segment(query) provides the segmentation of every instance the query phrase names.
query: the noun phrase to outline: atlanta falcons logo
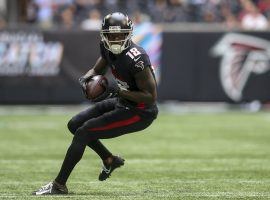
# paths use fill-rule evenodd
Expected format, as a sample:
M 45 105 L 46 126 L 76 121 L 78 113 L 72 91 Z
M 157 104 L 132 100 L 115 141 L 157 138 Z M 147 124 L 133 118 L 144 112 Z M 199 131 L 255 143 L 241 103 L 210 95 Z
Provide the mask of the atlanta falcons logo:
M 225 92 L 232 100 L 236 101 L 240 101 L 242 98 L 242 93 L 244 88 L 251 73 L 260 74 L 266 73 L 270 68 L 270 42 L 266 40 L 251 36 L 240 34 L 228 33 L 215 44 L 215 45 L 211 50 L 212 55 L 217 56 L 222 56 L 220 67 L 220 74 L 221 82 Z

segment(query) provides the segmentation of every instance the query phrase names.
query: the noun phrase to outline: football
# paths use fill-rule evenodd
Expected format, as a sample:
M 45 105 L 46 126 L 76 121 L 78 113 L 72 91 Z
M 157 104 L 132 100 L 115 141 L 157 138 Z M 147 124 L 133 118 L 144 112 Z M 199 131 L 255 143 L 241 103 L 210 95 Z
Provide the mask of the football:
M 107 80 L 104 76 L 100 75 L 96 75 L 86 83 L 86 94 L 87 98 L 91 100 L 96 98 L 105 92 L 107 84 Z

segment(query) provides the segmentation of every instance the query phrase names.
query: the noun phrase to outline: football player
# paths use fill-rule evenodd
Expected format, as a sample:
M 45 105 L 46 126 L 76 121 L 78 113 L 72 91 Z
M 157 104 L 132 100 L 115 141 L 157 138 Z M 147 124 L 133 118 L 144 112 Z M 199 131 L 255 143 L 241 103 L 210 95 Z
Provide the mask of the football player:
M 94 106 L 74 116 L 68 123 L 68 127 L 70 131 L 74 136 L 71 144 L 68 149 L 59 173 L 53 181 L 42 187 L 33 193 L 35 195 L 42 195 L 67 194 L 68 192 L 66 185 L 67 180 L 76 164 L 80 161 L 87 145 L 99 155 L 103 162 L 103 166 L 98 178 L 103 181 L 110 177 L 111 173 L 117 168 L 123 165 L 125 160 L 119 156 L 113 154 L 101 143 L 100 139 L 105 139 L 117 137 L 126 134 L 143 130 L 149 126 L 157 116 L 158 110 L 156 105 L 157 91 L 155 78 L 148 55 L 143 48 L 137 45 L 131 40 L 133 29 L 133 24 L 127 15 L 117 12 L 106 16 L 103 20 L 101 31 L 100 56 L 93 67 L 83 76 L 78 80 L 84 89 L 87 81 L 96 75 L 104 75 L 109 67 L 115 79 L 110 80 L 108 86 L 105 92 L 94 100 Z

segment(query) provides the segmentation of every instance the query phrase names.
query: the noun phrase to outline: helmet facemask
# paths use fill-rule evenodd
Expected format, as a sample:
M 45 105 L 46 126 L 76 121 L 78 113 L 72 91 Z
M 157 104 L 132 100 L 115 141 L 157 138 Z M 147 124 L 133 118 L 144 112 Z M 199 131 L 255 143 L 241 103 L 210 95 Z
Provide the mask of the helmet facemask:
M 101 39 L 104 44 L 104 47 L 110 51 L 114 54 L 120 54 L 120 53 L 131 45 L 132 29 L 121 29 L 121 27 L 119 26 L 111 26 L 110 25 L 109 30 L 101 30 Z

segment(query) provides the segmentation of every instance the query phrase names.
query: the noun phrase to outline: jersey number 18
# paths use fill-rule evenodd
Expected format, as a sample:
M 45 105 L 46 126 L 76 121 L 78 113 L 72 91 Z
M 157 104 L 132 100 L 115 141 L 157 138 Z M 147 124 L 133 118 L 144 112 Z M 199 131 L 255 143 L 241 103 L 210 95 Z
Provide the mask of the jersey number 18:
M 139 52 L 138 49 L 134 47 L 135 48 L 131 48 L 126 54 L 127 55 L 130 57 L 132 58 L 130 59 L 133 59 L 137 56 L 141 54 L 140 50 Z

